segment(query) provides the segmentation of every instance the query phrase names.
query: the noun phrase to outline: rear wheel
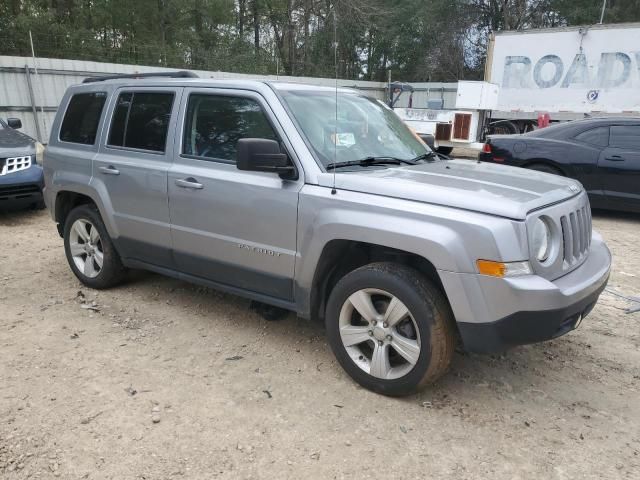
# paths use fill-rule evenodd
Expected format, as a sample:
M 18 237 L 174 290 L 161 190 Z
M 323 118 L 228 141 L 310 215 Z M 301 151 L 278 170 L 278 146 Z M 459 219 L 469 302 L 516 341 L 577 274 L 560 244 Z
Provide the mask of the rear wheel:
M 453 150 L 453 147 L 438 147 L 436 150 L 437 153 L 440 153 L 444 155 L 450 155 Z
M 509 135 L 516 134 L 520 133 L 520 132 L 516 124 L 508 120 L 500 120 L 490 124 L 488 127 L 488 134 L 504 134 Z
M 455 338 L 452 312 L 443 294 L 429 281 L 417 272 L 407 267 L 391 263 L 377 263 L 362 267 L 348 274 L 339 281 L 332 291 L 328 302 L 326 319 L 328 340 L 335 355 L 341 365 L 352 378 L 366 388 L 381 394 L 396 396 L 408 395 L 435 381 L 446 372 L 454 352 Z
M 81 282 L 91 288 L 100 289 L 108 288 L 119 284 L 123 279 L 126 271 L 116 250 L 108 234 L 97 209 L 90 205 L 81 205 L 70 212 L 65 222 L 64 233 L 64 243 L 66 256 L 72 271 Z
M 533 164 L 526 167 L 528 169 L 557 175 L 564 176 L 561 171 L 554 167 L 549 165 L 543 164 Z

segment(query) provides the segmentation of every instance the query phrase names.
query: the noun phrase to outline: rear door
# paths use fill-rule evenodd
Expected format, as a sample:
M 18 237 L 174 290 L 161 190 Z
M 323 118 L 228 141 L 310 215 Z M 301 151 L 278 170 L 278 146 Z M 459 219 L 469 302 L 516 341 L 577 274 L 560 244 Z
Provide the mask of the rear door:
M 599 167 L 602 177 L 604 193 L 612 207 L 623 208 L 640 208 L 640 122 L 636 124 L 628 124 L 610 125 L 610 131 L 609 146 L 602 151 L 599 160 Z
M 604 149 L 607 149 L 609 138 L 609 125 L 600 125 L 591 127 L 576 134 L 569 140 L 578 145 L 565 145 L 563 152 L 556 157 L 560 162 L 564 161 L 571 166 L 571 170 L 575 176 L 583 185 L 589 196 L 591 201 L 594 206 L 601 205 L 604 199 L 603 180 L 600 169 L 599 160 Z
M 177 116 L 177 107 L 180 101 L 181 88 L 128 87 L 117 90 L 112 98 L 109 113 L 108 131 L 98 154 L 94 161 L 93 181 L 98 189 L 103 189 L 109 201 L 118 235 L 114 240 L 121 255 L 125 258 L 140 260 L 157 266 L 172 267 L 171 244 L 167 190 L 167 174 L 172 157 L 171 153 Z
M 298 194 L 303 185 L 302 170 L 298 167 L 300 178 L 296 180 L 284 180 L 274 173 L 241 171 L 236 168 L 236 143 L 241 138 L 264 138 L 280 141 L 283 149 L 291 158 L 292 149 L 286 143 L 284 133 L 268 105 L 258 93 L 239 90 L 205 89 L 186 89 L 181 110 L 182 142 L 177 142 L 174 162 L 170 168 L 168 182 L 172 237 L 177 268 L 182 272 L 228 286 L 286 301 L 292 301 L 296 245 Z

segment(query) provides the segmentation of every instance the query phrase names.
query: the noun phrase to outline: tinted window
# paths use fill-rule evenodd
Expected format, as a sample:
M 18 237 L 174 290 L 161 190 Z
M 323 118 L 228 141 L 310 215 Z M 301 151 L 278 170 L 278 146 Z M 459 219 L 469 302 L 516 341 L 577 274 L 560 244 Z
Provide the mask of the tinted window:
M 129 114 L 129 110 L 133 93 L 126 93 L 119 96 L 116 105 L 113 115 L 108 144 L 111 145 L 124 146 L 124 136 L 126 121 Z
M 59 137 L 61 141 L 91 145 L 95 143 L 98 126 L 107 95 L 103 92 L 89 93 L 77 94 L 72 97 L 67 108 L 62 124 Z
M 236 97 L 217 96 L 201 94 L 192 94 L 189 98 L 185 124 L 185 129 L 183 145 L 183 153 L 200 157 L 219 159 L 236 162 L 236 144 L 240 138 L 260 138 L 277 140 L 277 136 L 268 121 L 260 106 L 255 100 Z
M 630 125 L 628 126 L 611 126 L 610 146 L 613 147 L 623 148 L 640 149 L 640 125 Z
M 580 142 L 587 143 L 592 145 L 604 147 L 608 145 L 609 139 L 609 127 L 599 127 L 587 130 L 573 137 Z
M 117 146 L 162 152 L 165 150 L 167 134 L 174 97 L 174 93 L 138 92 L 128 92 L 120 94 L 118 98 L 113 115 L 108 144 L 112 146 Z

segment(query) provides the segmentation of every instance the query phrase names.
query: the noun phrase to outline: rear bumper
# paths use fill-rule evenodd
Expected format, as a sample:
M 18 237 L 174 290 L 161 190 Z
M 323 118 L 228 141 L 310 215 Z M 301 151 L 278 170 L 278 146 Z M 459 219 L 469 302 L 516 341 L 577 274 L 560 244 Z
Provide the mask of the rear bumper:
M 0 209 L 15 208 L 26 207 L 41 202 L 43 198 L 42 191 L 44 184 L 42 168 L 36 165 L 22 171 L 0 177 Z
M 449 297 L 466 350 L 483 353 L 502 351 L 517 345 L 540 342 L 558 337 L 576 328 L 584 317 L 591 311 L 608 281 L 611 262 L 610 252 L 598 234 L 594 233 L 588 259 L 577 269 L 558 279 L 550 281 L 535 275 L 503 279 L 474 274 L 448 274 L 440 272 L 447 293 L 454 292 Z M 456 291 L 450 288 L 461 289 Z

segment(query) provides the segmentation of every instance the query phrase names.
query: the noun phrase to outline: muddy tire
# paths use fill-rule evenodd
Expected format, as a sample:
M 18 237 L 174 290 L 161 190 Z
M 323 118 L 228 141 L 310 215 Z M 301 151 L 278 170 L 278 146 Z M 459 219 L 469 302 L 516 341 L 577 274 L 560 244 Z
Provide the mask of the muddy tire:
M 66 257 L 73 272 L 82 283 L 90 288 L 99 289 L 109 288 L 118 285 L 124 279 L 126 271 L 116 250 L 96 207 L 92 205 L 82 205 L 73 209 L 66 218 L 64 229 L 64 245 Z
M 452 311 L 443 293 L 430 281 L 418 272 L 406 266 L 386 262 L 366 265 L 351 272 L 338 281 L 331 293 L 327 304 L 326 321 L 328 341 L 339 363 L 352 378 L 364 387 L 378 393 L 391 396 L 409 395 L 434 382 L 448 370 L 455 348 L 456 336 Z

